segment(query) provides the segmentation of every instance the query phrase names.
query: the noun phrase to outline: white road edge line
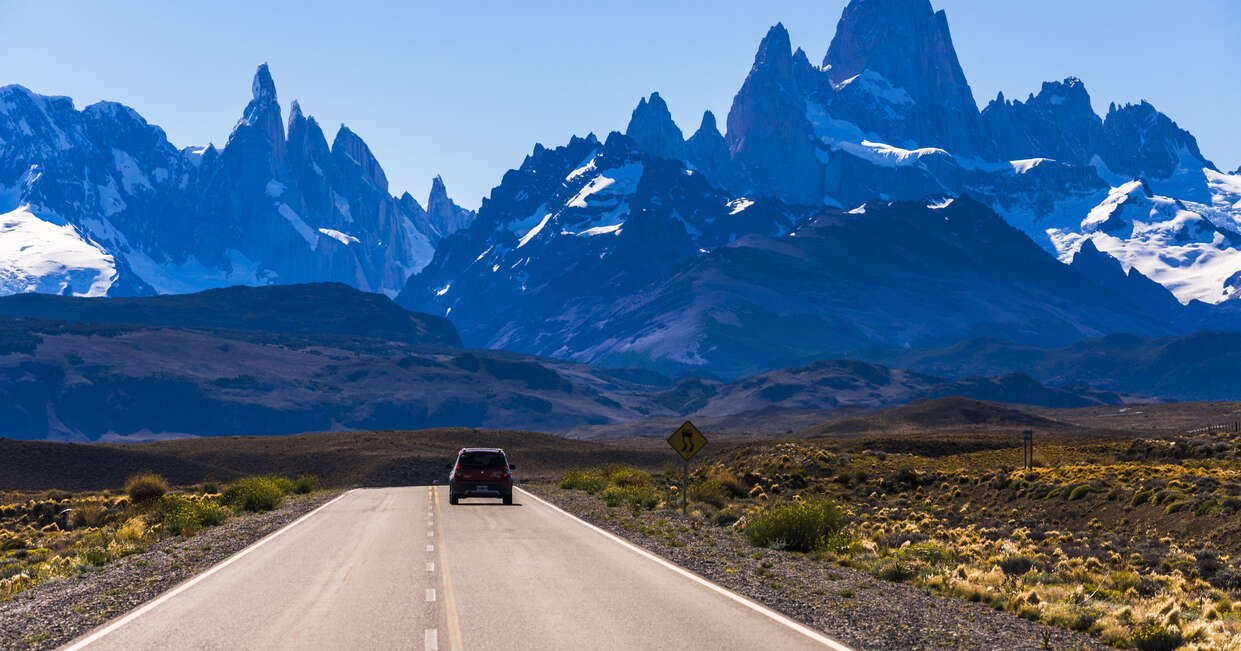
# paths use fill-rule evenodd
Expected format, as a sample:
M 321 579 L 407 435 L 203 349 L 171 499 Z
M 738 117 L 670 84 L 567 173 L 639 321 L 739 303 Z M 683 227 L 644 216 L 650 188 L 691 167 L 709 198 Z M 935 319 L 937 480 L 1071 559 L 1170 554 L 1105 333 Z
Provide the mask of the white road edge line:
M 770 608 L 716 584 L 669 561 L 567 512 L 553 504 L 515 485 L 517 490 L 557 512 L 646 558 L 655 562 L 775 621 L 788 627 L 836 651 L 855 651 L 849 647 L 818 632 Z
M 438 651 L 438 636 L 437 629 L 431 628 L 433 629 L 425 629 L 424 640 L 424 645 L 425 651 Z
M 435 588 L 426 588 L 425 600 L 428 602 L 436 602 L 436 592 Z
M 86 637 L 65 647 L 60 651 L 78 651 L 93 643 L 219 571 L 235 562 L 346 496 L 355 490 L 351 489 L 334 498 L 247 547 L 237 552 L 228 558 L 166 592 L 119 619 L 92 633 Z

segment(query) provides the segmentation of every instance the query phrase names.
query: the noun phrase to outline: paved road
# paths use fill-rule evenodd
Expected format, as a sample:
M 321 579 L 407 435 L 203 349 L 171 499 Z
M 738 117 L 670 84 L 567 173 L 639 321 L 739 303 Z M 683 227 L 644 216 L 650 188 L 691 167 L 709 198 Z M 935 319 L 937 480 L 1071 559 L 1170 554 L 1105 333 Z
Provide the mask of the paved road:
M 353 490 L 272 537 L 73 644 L 86 649 L 498 649 L 824 649 L 825 643 L 775 614 L 645 554 L 521 491 L 511 508 L 490 500 L 468 500 L 451 507 L 442 486 Z

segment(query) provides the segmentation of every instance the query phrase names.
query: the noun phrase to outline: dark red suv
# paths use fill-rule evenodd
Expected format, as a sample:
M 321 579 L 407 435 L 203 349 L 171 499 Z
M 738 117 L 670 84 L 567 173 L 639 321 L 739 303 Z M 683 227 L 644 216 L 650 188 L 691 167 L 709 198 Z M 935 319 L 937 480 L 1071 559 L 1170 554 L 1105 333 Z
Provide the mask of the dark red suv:
M 503 450 L 495 448 L 464 448 L 459 451 L 457 459 L 449 474 L 450 504 L 456 505 L 462 497 L 500 497 L 505 505 L 512 505 L 513 479 L 511 471 L 516 467 L 509 463 Z

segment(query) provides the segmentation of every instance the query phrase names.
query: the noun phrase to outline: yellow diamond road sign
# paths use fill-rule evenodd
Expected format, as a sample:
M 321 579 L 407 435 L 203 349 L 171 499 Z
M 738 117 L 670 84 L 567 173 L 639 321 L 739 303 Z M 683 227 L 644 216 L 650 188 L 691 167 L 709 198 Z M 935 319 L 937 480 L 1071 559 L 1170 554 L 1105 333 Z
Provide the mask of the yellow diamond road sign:
M 702 449 L 707 444 L 707 440 L 702 434 L 690 421 L 687 421 L 667 439 L 671 447 L 687 461 Z

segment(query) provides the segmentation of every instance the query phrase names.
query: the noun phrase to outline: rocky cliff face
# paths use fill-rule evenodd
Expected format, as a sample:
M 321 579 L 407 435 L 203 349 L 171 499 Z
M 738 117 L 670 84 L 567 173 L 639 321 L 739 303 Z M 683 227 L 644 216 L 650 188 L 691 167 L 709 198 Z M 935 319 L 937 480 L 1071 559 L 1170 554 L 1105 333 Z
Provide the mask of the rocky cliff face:
M 855 84 L 872 86 L 859 93 L 864 96 L 886 95 L 892 98 L 886 112 L 869 112 L 861 101 L 843 101 L 836 105 L 841 118 L 851 121 L 865 131 L 883 134 L 896 142 L 911 141 L 921 147 L 936 147 L 967 156 L 988 155 L 993 149 L 983 130 L 977 106 L 954 49 L 945 12 L 934 11 L 929 0 L 854 0 L 845 9 L 823 62 L 824 68 L 833 84 L 847 88 Z
M 686 142 L 686 160 L 696 169 L 704 173 L 709 181 L 721 188 L 743 189 L 745 183 L 744 178 L 737 173 L 726 141 L 723 135 L 719 132 L 714 114 L 710 111 L 705 111 L 700 126 Z
M 1045 82 L 1037 95 L 1031 94 L 1026 101 L 1007 101 L 1001 92 L 981 113 L 987 133 L 995 140 L 996 153 L 1004 160 L 1020 160 L 1044 157 L 1079 165 L 1088 165 L 1099 150 L 1103 140 L 1103 122 L 1094 112 L 1085 86 L 1079 79 L 1071 77 L 1061 82 Z
M 599 336 L 608 337 L 619 326 L 596 321 L 592 316 L 604 306 L 627 300 L 644 287 L 668 276 L 688 260 L 752 232 L 776 235 L 788 231 L 802 214 L 776 200 L 756 201 L 735 197 L 712 186 L 704 176 L 679 161 L 648 155 L 629 137 L 613 132 L 602 144 L 593 136 L 572 139 L 567 145 L 553 149 L 537 146 L 518 169 L 510 171 L 484 202 L 472 227 L 443 241 L 429 267 L 413 277 L 396 301 L 407 307 L 447 316 L 460 326 L 466 344 L 571 356 Z
M 432 195 L 433 218 L 414 202 L 391 197 L 384 171 L 361 137 L 342 125 L 330 147 L 321 127 L 294 102 L 285 127 L 272 74 L 264 64 L 253 77 L 252 97 L 224 147 L 175 149 L 162 131 L 119 103 L 101 102 L 77 112 L 68 98 L 42 97 L 19 86 L 0 87 L 0 211 L 7 213 L 0 235 L 0 260 L 0 294 L 33 291 L 87 295 L 127 295 L 190 291 L 233 284 L 261 284 L 336 280 L 364 290 L 395 294 L 410 274 L 427 264 L 440 237 L 466 224 L 473 215 L 448 201 L 441 181 Z
M 653 156 L 678 160 L 684 160 L 686 156 L 686 145 L 681 131 L 674 123 L 666 103 L 657 92 L 653 92 L 648 99 L 642 99 L 634 110 L 625 133 L 632 140 L 644 151 Z
M 823 201 L 822 180 L 813 142 L 811 125 L 806 117 L 806 94 L 798 79 L 812 73 L 805 58 L 794 59 L 788 33 L 781 23 L 771 28 L 760 44 L 752 68 L 733 101 L 727 120 L 727 141 L 739 173 L 744 175 L 756 191 L 796 203 L 817 204 Z
M 1138 104 L 1119 107 L 1111 105 L 1103 124 L 1103 145 L 1100 153 L 1104 161 L 1112 171 L 1132 178 L 1145 177 L 1165 180 L 1181 172 L 1200 172 L 1205 168 L 1217 171 L 1214 165 L 1203 156 L 1194 137 L 1145 100 Z

